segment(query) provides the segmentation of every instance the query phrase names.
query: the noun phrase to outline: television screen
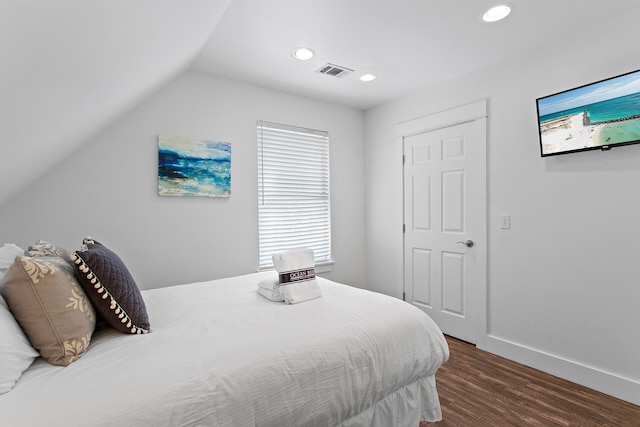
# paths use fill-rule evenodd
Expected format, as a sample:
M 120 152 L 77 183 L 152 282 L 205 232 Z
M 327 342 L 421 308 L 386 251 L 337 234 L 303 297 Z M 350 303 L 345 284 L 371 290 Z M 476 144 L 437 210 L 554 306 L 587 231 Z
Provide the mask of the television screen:
M 640 143 L 640 70 L 589 84 L 537 99 L 537 107 L 541 156 L 548 156 L 596 149 L 607 150 L 614 146 Z

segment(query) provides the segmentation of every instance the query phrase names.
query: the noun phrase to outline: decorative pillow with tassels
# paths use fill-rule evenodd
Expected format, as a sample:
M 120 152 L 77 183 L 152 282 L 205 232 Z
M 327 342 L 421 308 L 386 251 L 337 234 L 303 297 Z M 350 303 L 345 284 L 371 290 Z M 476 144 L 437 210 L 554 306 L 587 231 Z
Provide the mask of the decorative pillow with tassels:
M 121 332 L 133 334 L 142 334 L 150 331 L 150 325 L 147 310 L 139 288 L 125 265 L 118 255 L 97 241 L 86 237 L 82 250 L 71 253 L 71 259 L 76 267 L 75 275 L 91 301 L 97 313 L 101 315 L 108 324 Z

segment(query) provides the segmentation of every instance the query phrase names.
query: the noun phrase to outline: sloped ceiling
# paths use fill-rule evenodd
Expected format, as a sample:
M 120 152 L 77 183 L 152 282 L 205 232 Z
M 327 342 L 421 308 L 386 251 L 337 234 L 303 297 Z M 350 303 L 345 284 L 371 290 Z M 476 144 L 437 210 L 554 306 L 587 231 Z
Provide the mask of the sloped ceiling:
M 134 105 L 186 69 L 204 45 L 231 0 L 6 0 L 0 3 L 0 193 L 0 204 L 42 174 L 53 168 L 89 137 L 120 116 Z
M 640 14 L 640 0 L 509 0 L 514 12 L 505 20 L 491 25 L 480 22 L 479 15 L 498 0 L 69 0 L 1 0 L 0 11 L 0 205 L 38 177 L 52 169 L 79 146 L 165 84 L 189 68 L 284 91 L 365 109 L 552 43 L 580 43 L 582 33 L 607 31 L 600 23 L 621 15 Z M 352 75 L 338 79 L 315 73 L 318 68 L 328 62 L 356 70 Z M 293 61 L 290 50 L 298 46 L 312 47 L 317 57 L 307 62 Z M 380 77 L 372 83 L 361 83 L 356 77 L 365 70 L 377 73 Z

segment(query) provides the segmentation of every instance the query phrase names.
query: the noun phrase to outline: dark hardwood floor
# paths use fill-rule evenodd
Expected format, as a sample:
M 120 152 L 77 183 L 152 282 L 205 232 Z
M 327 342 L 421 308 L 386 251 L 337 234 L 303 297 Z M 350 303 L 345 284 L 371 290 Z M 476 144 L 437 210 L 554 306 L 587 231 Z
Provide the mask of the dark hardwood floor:
M 420 427 L 515 426 L 574 426 L 587 427 L 591 426 L 640 427 L 640 407 L 486 352 L 478 349 L 474 346 L 447 336 L 451 354 L 449 361 L 440 368 L 436 376 L 438 390 L 443 412 L 443 421 L 435 423 L 420 422 Z

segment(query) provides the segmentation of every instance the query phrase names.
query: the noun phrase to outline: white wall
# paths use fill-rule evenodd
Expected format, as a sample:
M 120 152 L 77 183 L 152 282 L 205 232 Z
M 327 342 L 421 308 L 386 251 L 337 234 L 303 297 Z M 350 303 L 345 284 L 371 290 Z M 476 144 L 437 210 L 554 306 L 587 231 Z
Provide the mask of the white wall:
M 395 124 L 486 98 L 489 106 L 487 150 L 488 184 L 488 281 L 487 332 L 477 342 L 489 350 L 628 400 L 640 405 L 640 342 L 638 332 L 640 321 L 640 226 L 640 146 L 619 147 L 607 152 L 588 152 L 543 159 L 539 153 L 535 98 L 639 68 L 639 64 L 624 40 L 634 40 L 634 24 L 602 24 L 609 31 L 581 35 L 572 42 L 561 43 L 368 111 L 365 116 L 367 201 L 368 277 L 373 289 L 396 296 L 396 278 L 401 276 L 402 169 L 400 159 L 401 148 L 395 134 Z M 511 230 L 499 230 L 499 214 L 511 214 Z
M 364 204 L 363 113 L 358 110 L 329 104 L 205 75 L 189 72 L 178 78 L 86 144 L 63 163 L 0 208 L 0 242 L 16 242 L 24 247 L 38 239 L 48 240 L 72 250 L 79 248 L 83 237 L 89 235 L 111 248 L 123 258 L 141 288 L 151 288 L 254 272 L 257 267 L 258 248 L 257 205 L 256 121 L 263 120 L 325 130 L 330 134 L 331 189 L 334 271 L 325 277 L 364 287 Z M 157 134 L 188 136 L 232 142 L 231 198 L 226 199 L 204 198 L 161 197 L 157 196 Z

